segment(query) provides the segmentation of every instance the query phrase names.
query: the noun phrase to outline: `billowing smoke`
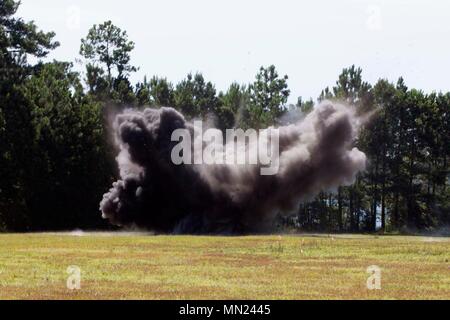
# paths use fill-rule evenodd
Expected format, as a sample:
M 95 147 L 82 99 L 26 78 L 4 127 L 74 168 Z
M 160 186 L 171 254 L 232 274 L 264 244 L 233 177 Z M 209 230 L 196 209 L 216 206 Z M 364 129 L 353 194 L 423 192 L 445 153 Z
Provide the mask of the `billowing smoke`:
M 312 197 L 321 191 L 333 189 L 341 185 L 351 184 L 358 172 L 365 169 L 366 155 L 353 147 L 361 121 L 351 108 L 331 102 L 322 102 L 308 115 L 297 123 L 279 127 L 279 153 L 278 172 L 273 175 L 261 175 L 261 165 L 215 164 L 175 165 L 171 157 L 173 148 L 179 143 L 172 141 L 172 134 L 177 129 L 187 129 L 196 139 L 196 131 L 193 124 L 187 121 L 182 114 L 171 108 L 149 109 L 142 111 L 127 111 L 117 116 L 114 126 L 116 142 L 121 150 L 117 158 L 121 178 L 104 197 L 101 203 L 103 217 L 116 225 L 144 228 L 158 232 L 191 233 L 243 233 L 264 231 L 271 226 L 276 214 L 289 212 L 298 207 L 299 202 Z M 249 143 L 247 149 L 256 148 Z M 206 148 L 208 143 L 203 143 L 201 147 Z

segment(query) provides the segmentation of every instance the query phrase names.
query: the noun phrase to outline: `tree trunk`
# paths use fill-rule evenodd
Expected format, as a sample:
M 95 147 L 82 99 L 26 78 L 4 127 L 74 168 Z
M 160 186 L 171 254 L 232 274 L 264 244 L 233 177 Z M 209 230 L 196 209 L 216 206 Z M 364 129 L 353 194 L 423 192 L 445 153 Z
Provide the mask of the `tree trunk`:
M 339 231 L 343 231 L 343 226 L 342 201 L 342 187 L 339 187 L 338 192 L 338 227 Z
M 354 232 L 356 228 L 355 227 L 354 207 L 354 188 L 352 185 L 349 189 L 349 206 L 350 224 L 350 229 L 353 233 Z

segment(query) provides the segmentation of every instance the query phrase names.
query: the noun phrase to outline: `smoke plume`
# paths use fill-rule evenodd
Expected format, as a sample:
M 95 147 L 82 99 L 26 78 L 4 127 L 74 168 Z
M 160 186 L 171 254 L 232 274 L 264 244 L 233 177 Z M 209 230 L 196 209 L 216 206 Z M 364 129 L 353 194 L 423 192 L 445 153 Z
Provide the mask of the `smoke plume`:
M 276 175 L 261 176 L 261 165 L 185 165 L 174 165 L 170 154 L 177 143 L 170 140 L 175 129 L 187 129 L 195 136 L 194 126 L 173 108 L 149 109 L 142 111 L 126 111 L 116 117 L 114 128 L 116 142 L 121 151 L 117 158 L 121 178 L 104 197 L 100 205 L 103 217 L 115 225 L 138 227 L 164 233 L 246 233 L 263 231 L 270 227 L 276 214 L 295 210 L 301 201 L 312 197 L 321 191 L 352 183 L 357 173 L 366 167 L 366 155 L 353 146 L 361 121 L 351 108 L 331 102 L 323 102 L 301 121 L 279 128 L 279 171 Z

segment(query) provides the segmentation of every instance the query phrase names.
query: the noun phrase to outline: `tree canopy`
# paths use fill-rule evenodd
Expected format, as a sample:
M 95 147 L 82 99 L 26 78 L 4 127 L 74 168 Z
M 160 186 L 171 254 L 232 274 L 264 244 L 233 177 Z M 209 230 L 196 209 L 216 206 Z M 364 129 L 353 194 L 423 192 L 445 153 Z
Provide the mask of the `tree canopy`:
M 58 46 L 54 33 L 41 31 L 35 24 L 16 17 L 19 2 L 11 0 L 0 1 L 0 230 L 65 230 L 73 228 L 109 228 L 101 219 L 98 210 L 98 202 L 117 174 L 114 163 L 115 152 L 110 135 L 111 116 L 124 108 L 173 106 L 188 118 L 212 118 L 220 130 L 236 127 L 256 129 L 280 124 L 284 118 L 297 119 L 312 111 L 316 101 L 299 98 L 296 105 L 287 105 L 290 94 L 287 76 L 280 76 L 275 66 L 261 67 L 251 84 L 232 83 L 225 91 L 220 91 L 200 73 L 189 74 L 177 84 L 161 76 L 146 77 L 137 84 L 131 83 L 130 74 L 138 69 L 130 63 L 134 42 L 128 39 L 127 33 L 109 21 L 92 27 L 86 38 L 81 41 L 80 53 L 86 61 L 86 78 L 74 71 L 71 62 L 44 60 L 50 51 Z M 383 78 L 372 84 L 364 81 L 362 68 L 351 66 L 342 71 L 333 87 L 324 89 L 317 101 L 328 99 L 344 102 L 355 107 L 358 113 L 372 115 L 354 144 L 368 155 L 369 165 L 366 171 L 358 175 L 355 184 L 332 191 L 325 190 L 315 198 L 299 204 L 298 210 L 287 218 L 280 219 L 280 223 L 303 230 L 353 232 L 438 230 L 450 224 L 449 156 L 450 150 L 450 93 L 433 92 L 427 93 L 407 86 L 403 77 L 394 83 Z M 292 113 L 297 117 L 284 117 Z
M 130 65 L 130 52 L 134 49 L 135 45 L 134 42 L 128 40 L 128 36 L 126 31 L 122 31 L 119 27 L 115 26 L 111 21 L 107 21 L 99 25 L 95 25 L 90 29 L 86 38 L 81 40 L 80 54 L 85 58 L 91 61 L 92 63 L 105 66 L 109 80 L 111 80 L 113 75 L 113 70 L 116 70 L 118 78 L 126 77 L 129 73 L 137 70 L 135 66 Z

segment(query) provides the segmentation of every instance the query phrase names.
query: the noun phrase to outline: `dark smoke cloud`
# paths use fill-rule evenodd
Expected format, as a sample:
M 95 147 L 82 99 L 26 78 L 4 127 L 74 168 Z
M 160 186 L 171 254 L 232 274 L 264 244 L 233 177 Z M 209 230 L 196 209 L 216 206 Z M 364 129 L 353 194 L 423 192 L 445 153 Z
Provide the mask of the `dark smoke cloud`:
M 323 190 L 328 190 L 353 182 L 357 173 L 365 169 L 366 155 L 353 147 L 361 121 L 349 107 L 325 101 L 300 122 L 279 128 L 280 144 L 279 173 L 271 176 L 261 176 L 259 165 L 173 165 L 171 158 L 172 148 L 179 143 L 171 141 L 172 132 L 176 129 L 187 128 L 194 135 L 193 126 L 179 113 L 172 108 L 148 109 L 141 111 L 127 111 L 117 116 L 114 126 L 116 141 L 121 150 L 117 159 L 121 178 L 104 197 L 101 203 L 101 209 L 104 218 L 119 226 L 133 226 L 161 232 L 190 233 L 241 233 L 262 231 L 270 226 L 276 214 L 295 209 L 300 201 L 312 197 Z

